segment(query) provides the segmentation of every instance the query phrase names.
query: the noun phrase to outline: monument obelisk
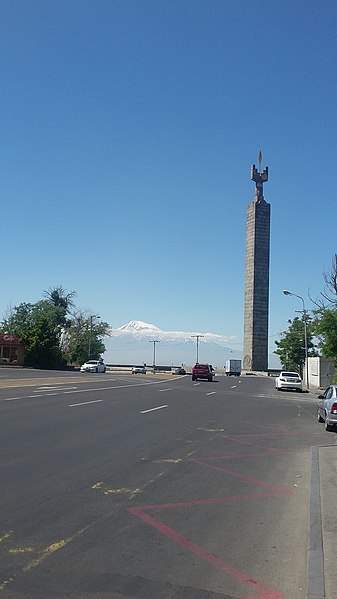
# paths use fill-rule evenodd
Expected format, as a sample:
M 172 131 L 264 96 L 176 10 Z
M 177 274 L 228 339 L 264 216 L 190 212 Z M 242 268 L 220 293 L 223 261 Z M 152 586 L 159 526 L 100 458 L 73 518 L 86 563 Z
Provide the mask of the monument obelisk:
M 243 371 L 268 371 L 268 334 L 269 312 L 269 267 L 270 245 L 270 204 L 266 202 L 263 196 L 263 184 L 268 181 L 268 166 L 261 170 L 262 155 L 260 151 L 259 156 L 259 170 L 253 164 L 251 168 L 251 178 L 255 183 L 256 188 L 254 198 L 247 207 L 246 230 L 246 257 L 245 280 L 244 321 Z

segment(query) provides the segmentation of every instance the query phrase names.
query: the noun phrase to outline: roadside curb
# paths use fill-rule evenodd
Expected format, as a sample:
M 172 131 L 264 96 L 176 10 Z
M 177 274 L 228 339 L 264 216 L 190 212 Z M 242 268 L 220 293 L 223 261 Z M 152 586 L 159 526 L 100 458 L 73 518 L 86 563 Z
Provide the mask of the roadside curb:
M 319 459 L 319 448 L 315 445 L 311 450 L 311 473 L 310 496 L 309 519 L 309 535 L 307 553 L 307 599 L 325 599 L 324 559 L 323 554 L 323 545 L 322 522 L 320 486 Z

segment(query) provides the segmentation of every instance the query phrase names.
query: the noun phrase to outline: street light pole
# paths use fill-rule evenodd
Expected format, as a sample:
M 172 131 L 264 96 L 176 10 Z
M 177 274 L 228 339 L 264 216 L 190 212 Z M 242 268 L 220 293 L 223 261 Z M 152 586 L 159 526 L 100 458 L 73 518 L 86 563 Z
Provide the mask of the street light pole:
M 161 341 L 157 340 L 152 340 L 148 342 L 153 343 L 153 374 L 155 374 L 155 351 L 156 343 L 158 343 Z
M 92 315 L 91 317 L 90 315 L 90 326 L 89 333 L 88 350 L 88 356 L 90 360 L 91 354 L 91 341 L 92 335 L 93 319 L 96 318 L 100 319 L 100 316 L 96 315 Z
M 307 311 L 305 307 L 304 299 L 300 296 L 287 290 L 283 290 L 283 294 L 286 295 L 294 296 L 298 298 L 302 301 L 303 308 L 302 313 L 303 311 L 304 327 L 305 354 L 306 368 L 306 386 L 308 390 L 309 388 L 309 379 L 308 358 L 308 351 L 307 330 Z
M 199 361 L 199 349 L 198 351 L 199 345 L 199 338 L 201 338 L 205 336 L 203 335 L 192 335 L 191 338 L 196 338 L 197 353 L 196 354 L 196 363 L 200 362 Z

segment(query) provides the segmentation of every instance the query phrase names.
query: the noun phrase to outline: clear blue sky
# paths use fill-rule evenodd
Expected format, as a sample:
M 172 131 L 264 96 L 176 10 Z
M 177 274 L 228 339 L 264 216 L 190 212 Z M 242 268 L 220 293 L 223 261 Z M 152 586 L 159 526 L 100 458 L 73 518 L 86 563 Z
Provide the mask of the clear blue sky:
M 2 260 L 1 312 L 24 301 L 34 302 L 41 298 L 42 290 L 58 285 L 77 292 L 76 305 L 98 314 L 116 328 L 133 319 L 150 322 L 165 330 L 207 331 L 236 337 L 237 350 L 242 343 L 245 253 L 246 206 L 254 196 L 254 184 L 250 180 L 250 167 L 262 149 L 264 166 L 269 165 L 269 181 L 263 189 L 271 210 L 270 341 L 278 337 L 302 302 L 282 294 L 284 287 L 304 297 L 309 309 L 308 291 L 315 297 L 324 289 L 322 272 L 329 269 L 336 249 L 336 179 L 337 3 L 332 1 L 288 0 L 106 0 L 2 0 L 0 7 L 1 62 L 0 165 Z

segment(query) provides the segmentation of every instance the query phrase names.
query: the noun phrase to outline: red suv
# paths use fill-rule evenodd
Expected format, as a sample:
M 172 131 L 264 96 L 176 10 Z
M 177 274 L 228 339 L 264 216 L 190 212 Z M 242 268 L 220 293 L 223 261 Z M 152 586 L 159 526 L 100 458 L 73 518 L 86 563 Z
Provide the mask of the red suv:
M 192 381 L 194 381 L 198 379 L 206 379 L 210 382 L 212 382 L 213 378 L 213 370 L 212 366 L 208 364 L 204 364 L 196 363 L 192 370 Z

